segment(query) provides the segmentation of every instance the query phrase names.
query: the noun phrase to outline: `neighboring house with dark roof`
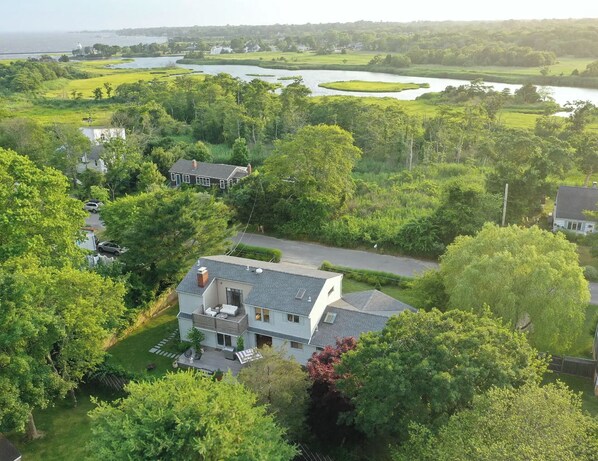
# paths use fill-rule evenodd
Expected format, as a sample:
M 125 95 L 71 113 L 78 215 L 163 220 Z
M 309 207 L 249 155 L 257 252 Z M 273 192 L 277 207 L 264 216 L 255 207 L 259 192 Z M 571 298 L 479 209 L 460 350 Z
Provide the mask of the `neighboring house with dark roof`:
M 187 340 L 188 331 L 193 327 L 199 328 L 205 335 L 204 345 L 215 348 L 234 347 L 239 336 L 243 337 L 246 349 L 268 344 L 276 347 L 286 343 L 291 354 L 301 363 L 306 363 L 313 353 L 328 345 L 334 345 L 337 338 L 351 336 L 357 338 L 363 332 L 381 330 L 390 316 L 406 311 L 417 312 L 414 308 L 375 290 L 342 296 L 342 274 L 324 271 L 296 265 L 281 263 L 271 263 L 229 256 L 212 256 L 200 259 L 187 274 L 177 287 L 179 302 L 178 322 L 181 340 Z
M 251 165 L 244 167 L 234 165 L 206 163 L 193 160 L 180 159 L 169 169 L 170 177 L 170 186 L 176 187 L 182 184 L 191 184 L 206 187 L 216 186 L 223 190 L 229 188 L 251 173 Z
M 596 231 L 597 221 L 589 217 L 584 213 L 587 211 L 598 211 L 598 188 L 595 182 L 592 187 L 560 186 L 557 193 L 553 215 L 553 231 L 564 230 L 585 235 Z
M 14 445 L 0 433 L 0 461 L 21 461 L 22 457 L 20 453 Z

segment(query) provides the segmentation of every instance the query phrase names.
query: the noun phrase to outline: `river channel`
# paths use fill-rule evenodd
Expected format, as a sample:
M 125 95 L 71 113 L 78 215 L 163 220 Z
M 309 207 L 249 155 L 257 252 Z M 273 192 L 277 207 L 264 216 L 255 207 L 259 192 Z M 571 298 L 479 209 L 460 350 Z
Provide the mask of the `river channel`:
M 117 68 L 160 68 L 174 66 L 189 69 L 212 75 L 226 73 L 236 78 L 247 81 L 257 78 L 273 83 L 287 84 L 291 81 L 284 78 L 296 76 L 302 76 L 305 85 L 312 91 L 313 96 L 347 95 L 365 97 L 390 97 L 402 100 L 413 100 L 425 93 L 442 91 L 448 86 L 456 86 L 468 84 L 467 80 L 408 76 L 362 71 L 324 70 L 301 70 L 269 69 L 256 66 L 240 65 L 197 65 L 175 64 L 182 57 L 168 56 L 169 57 L 140 58 L 113 66 Z M 430 87 L 398 92 L 385 92 L 381 93 L 365 92 L 348 92 L 322 88 L 318 84 L 335 81 L 347 81 L 356 80 L 410 83 L 428 83 Z M 598 106 L 598 89 L 591 89 L 567 87 L 543 86 L 560 106 L 576 100 L 589 101 Z M 513 92 L 518 89 L 521 85 L 490 82 L 486 84 L 498 91 L 508 88 Z

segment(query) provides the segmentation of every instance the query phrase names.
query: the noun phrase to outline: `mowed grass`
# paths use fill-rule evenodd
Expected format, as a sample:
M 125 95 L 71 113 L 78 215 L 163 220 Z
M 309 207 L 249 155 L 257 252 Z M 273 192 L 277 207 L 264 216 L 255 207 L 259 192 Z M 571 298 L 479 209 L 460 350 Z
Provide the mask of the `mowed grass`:
M 585 318 L 583 326 L 576 340 L 567 354 L 569 356 L 588 358 L 592 358 L 592 351 L 594 336 L 598 320 L 598 305 L 589 304 L 585 311 Z
M 121 394 L 88 385 L 82 387 L 76 391 L 78 405 L 74 407 L 70 396 L 56 403 L 53 407 L 43 410 L 35 411 L 34 416 L 37 428 L 46 435 L 42 438 L 29 442 L 21 435 L 9 435 L 9 437 L 16 445 L 21 452 L 24 460 L 35 461 L 57 460 L 64 461 L 76 461 L 86 459 L 88 454 L 86 446 L 91 436 L 91 420 L 87 413 L 96 407 L 91 400 L 92 396 L 102 401 L 111 401 L 121 396 Z
M 363 282 L 357 281 L 344 277 L 342 289 L 344 295 L 345 294 L 362 291 L 377 289 L 391 297 L 410 305 L 414 307 L 417 307 L 419 303 L 418 298 L 415 292 L 408 288 L 401 288 L 394 286 L 385 286 L 377 288 L 373 285 Z
M 319 84 L 318 86 L 329 89 L 353 92 L 399 92 L 412 89 L 416 89 L 429 87 L 429 84 L 406 83 L 394 82 L 377 82 L 367 81 L 352 80 L 348 81 L 339 81 L 323 83 Z
M 582 404 L 583 410 L 589 413 L 596 418 L 598 418 L 598 398 L 594 394 L 594 389 L 592 379 L 565 374 L 555 373 L 547 373 L 544 377 L 544 384 L 552 383 L 558 380 L 566 384 L 570 389 L 576 393 L 581 394 Z
M 172 333 L 178 327 L 176 316 L 178 312 L 178 304 L 167 309 L 163 312 L 135 330 L 108 350 L 109 356 L 108 363 L 122 367 L 127 370 L 150 378 L 164 375 L 167 372 L 173 370 L 172 366 L 173 360 L 156 354 L 150 353 L 149 350 Z M 148 364 L 156 364 L 155 370 L 147 371 Z

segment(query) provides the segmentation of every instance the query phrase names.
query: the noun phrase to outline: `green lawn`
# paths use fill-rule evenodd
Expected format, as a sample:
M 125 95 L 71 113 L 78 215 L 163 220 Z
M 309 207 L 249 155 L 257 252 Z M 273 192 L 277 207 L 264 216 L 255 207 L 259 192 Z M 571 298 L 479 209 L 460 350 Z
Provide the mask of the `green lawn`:
M 11 435 L 10 439 L 15 442 L 22 454 L 24 460 L 37 461 L 51 460 L 70 461 L 86 459 L 86 444 L 91 436 L 90 429 L 90 419 L 86 414 L 96 406 L 91 402 L 91 395 L 101 400 L 112 400 L 120 396 L 119 394 L 90 386 L 83 386 L 77 392 L 78 405 L 74 408 L 70 398 L 59 401 L 54 407 L 34 412 L 34 416 L 38 430 L 42 431 L 46 434 L 43 438 L 30 442 L 25 441 L 24 437 Z
M 406 288 L 401 288 L 394 286 L 384 286 L 378 289 L 384 293 L 394 298 L 412 306 L 417 308 L 419 301 L 413 290 Z M 342 290 L 344 294 L 355 292 L 376 289 L 376 287 L 367 283 L 357 281 L 344 277 Z
M 579 357 L 592 358 L 592 352 L 593 340 L 598 320 L 598 305 L 589 305 L 586 310 L 586 315 L 584 325 L 576 341 L 567 355 Z
M 160 314 L 147 323 L 143 325 L 113 346 L 107 351 L 110 355 L 107 363 L 123 367 L 129 371 L 142 374 L 150 378 L 156 376 L 162 376 L 168 371 L 172 371 L 172 359 L 160 356 L 149 352 L 150 349 L 163 339 L 170 335 L 177 327 L 177 322 L 176 317 L 179 307 L 175 305 Z M 146 368 L 149 363 L 154 363 L 156 368 L 148 372 Z
M 337 81 L 318 84 L 319 87 L 343 91 L 356 92 L 399 92 L 412 89 L 416 89 L 429 87 L 429 84 L 406 83 L 394 82 L 367 81 L 353 80 L 348 81 Z
M 595 417 L 598 417 L 598 397 L 595 396 L 591 379 L 584 378 L 565 374 L 549 373 L 544 378 L 544 383 L 550 383 L 559 380 L 566 384 L 572 390 L 577 393 L 581 393 L 583 409 Z

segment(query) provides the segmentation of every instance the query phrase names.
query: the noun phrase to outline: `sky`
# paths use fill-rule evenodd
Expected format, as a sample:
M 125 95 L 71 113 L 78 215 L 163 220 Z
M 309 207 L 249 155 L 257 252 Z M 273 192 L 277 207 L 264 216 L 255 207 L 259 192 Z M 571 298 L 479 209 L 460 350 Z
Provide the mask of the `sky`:
M 535 19 L 558 18 L 598 18 L 598 0 L 504 0 L 492 2 L 457 0 L 427 0 L 423 1 L 399 0 L 179 0 L 2 0 L 10 4 L 3 7 L 0 16 L 0 31 L 72 31 L 164 26 L 267 24 L 281 23 L 292 24 L 338 22 L 349 22 L 361 20 L 410 22 L 408 21 Z

